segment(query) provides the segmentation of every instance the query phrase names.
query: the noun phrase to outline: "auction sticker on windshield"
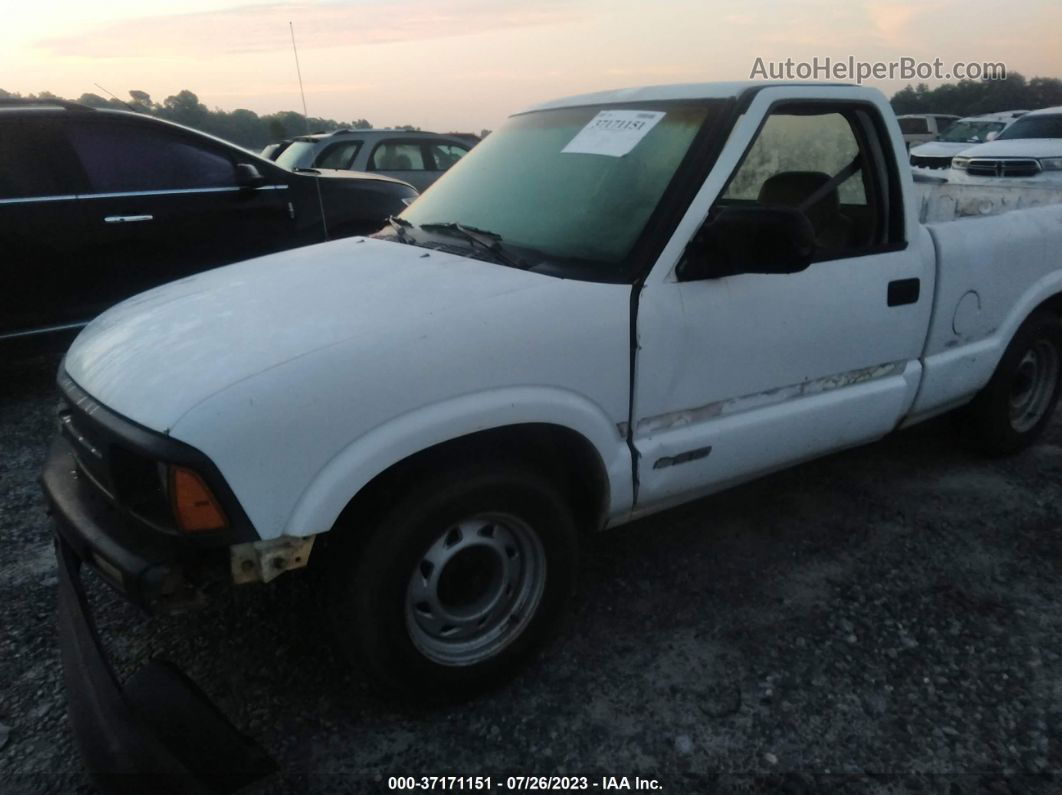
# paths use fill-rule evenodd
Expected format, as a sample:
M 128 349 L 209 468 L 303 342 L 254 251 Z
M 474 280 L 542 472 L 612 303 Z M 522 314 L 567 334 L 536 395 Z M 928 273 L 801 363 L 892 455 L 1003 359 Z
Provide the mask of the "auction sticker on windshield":
M 620 157 L 630 152 L 666 114 L 664 112 L 631 110 L 602 110 L 563 148 L 562 153 L 574 153 L 593 154 Z

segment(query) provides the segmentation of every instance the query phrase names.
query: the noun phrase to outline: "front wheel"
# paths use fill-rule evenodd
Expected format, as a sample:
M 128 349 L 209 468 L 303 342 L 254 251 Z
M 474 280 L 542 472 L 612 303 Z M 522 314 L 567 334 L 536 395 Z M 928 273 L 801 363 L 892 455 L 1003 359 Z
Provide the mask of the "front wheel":
M 988 384 L 969 405 L 965 413 L 976 442 L 988 453 L 1003 454 L 1016 452 L 1030 444 L 1042 434 L 1057 404 L 1062 376 L 1062 324 L 1054 313 L 1041 310 L 1032 314 L 1017 331 Z
M 342 650 L 378 681 L 397 689 L 434 700 L 461 698 L 485 688 L 514 671 L 548 636 L 572 591 L 577 563 L 576 529 L 567 505 L 556 487 L 538 472 L 518 465 L 450 472 L 423 480 L 400 492 L 400 503 L 382 513 L 358 544 L 358 528 L 347 528 L 329 560 L 330 608 L 334 634 Z

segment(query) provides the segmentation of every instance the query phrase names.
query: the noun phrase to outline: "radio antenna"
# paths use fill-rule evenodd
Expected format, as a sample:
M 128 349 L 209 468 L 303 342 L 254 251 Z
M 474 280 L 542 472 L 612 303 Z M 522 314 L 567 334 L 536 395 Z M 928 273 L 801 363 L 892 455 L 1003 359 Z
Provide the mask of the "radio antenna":
M 121 99 L 104 87 L 98 83 L 94 83 L 95 86 L 110 96 L 115 100 L 121 103 L 134 112 L 141 112 L 140 109 Z
M 301 98 L 304 114 L 305 135 L 310 136 L 310 129 L 306 100 L 294 33 L 293 24 L 289 19 L 289 28 L 300 91 Z M 314 176 L 321 220 L 324 233 L 325 240 L 329 239 L 328 229 L 319 177 Z

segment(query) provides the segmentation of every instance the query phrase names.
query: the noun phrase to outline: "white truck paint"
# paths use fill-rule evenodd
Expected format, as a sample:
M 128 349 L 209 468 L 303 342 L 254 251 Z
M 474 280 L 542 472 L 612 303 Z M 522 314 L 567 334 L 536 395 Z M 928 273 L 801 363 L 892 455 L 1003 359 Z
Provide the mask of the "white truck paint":
M 730 131 L 710 171 L 640 286 L 633 374 L 630 369 L 631 285 L 564 279 L 384 240 L 348 239 L 238 264 L 153 290 L 112 309 L 84 329 L 64 365 L 76 384 L 117 413 L 200 449 L 217 464 L 263 539 L 326 533 L 354 495 L 392 465 L 433 445 L 480 430 L 528 422 L 559 424 L 592 443 L 608 479 L 608 526 L 787 465 L 865 441 L 967 402 L 988 382 L 1016 328 L 1041 303 L 1062 293 L 1062 206 L 923 226 L 899 126 L 883 96 L 870 88 L 837 86 L 706 84 L 606 92 L 543 104 L 534 110 L 680 99 L 752 97 Z M 895 164 L 908 245 L 868 256 L 834 258 L 788 276 L 752 273 L 681 282 L 675 268 L 772 107 L 786 101 L 857 102 L 881 115 L 887 158 Z M 923 298 L 906 306 L 886 307 L 887 284 L 918 278 Z M 653 466 L 707 446 L 711 454 L 676 466 Z M 473 170 L 489 139 L 453 170 Z

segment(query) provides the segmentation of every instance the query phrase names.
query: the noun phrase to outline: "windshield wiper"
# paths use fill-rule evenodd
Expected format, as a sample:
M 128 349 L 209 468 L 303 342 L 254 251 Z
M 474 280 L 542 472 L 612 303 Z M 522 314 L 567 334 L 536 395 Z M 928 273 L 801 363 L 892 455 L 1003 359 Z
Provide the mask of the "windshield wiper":
M 412 223 L 406 220 L 392 215 L 387 217 L 387 222 L 396 233 L 400 241 L 408 243 L 412 243 L 413 241 L 407 230 L 413 226 Z
M 455 233 L 469 241 L 479 245 L 493 254 L 495 259 L 503 264 L 522 270 L 530 269 L 530 264 L 508 252 L 503 244 L 501 235 L 496 233 L 454 222 L 423 223 L 418 228 L 428 231 L 434 231 L 449 234 Z

